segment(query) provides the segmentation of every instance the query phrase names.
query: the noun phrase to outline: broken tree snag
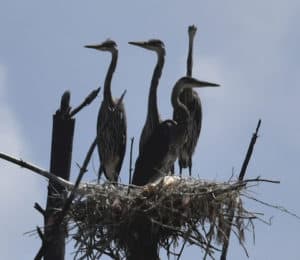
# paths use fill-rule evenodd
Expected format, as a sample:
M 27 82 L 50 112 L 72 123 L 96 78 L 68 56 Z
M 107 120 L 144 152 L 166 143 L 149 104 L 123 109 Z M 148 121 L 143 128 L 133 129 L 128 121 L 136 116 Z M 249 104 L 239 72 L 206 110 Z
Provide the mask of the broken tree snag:
M 252 155 L 255 143 L 258 136 L 258 132 L 261 124 L 261 119 L 259 119 L 256 129 L 256 130 L 253 134 L 247 151 L 239 176 L 238 180 L 242 182 L 246 173 L 247 167 Z M 225 232 L 225 236 L 226 238 L 223 244 L 221 258 L 220 256 L 220 260 L 226 260 L 227 256 L 228 249 L 229 245 L 230 235 L 232 226 L 232 222 L 234 217 L 235 212 L 233 211 L 232 211 L 228 219 L 228 223 L 229 225 L 226 231 Z
M 92 91 L 78 107 L 71 111 L 69 116 L 72 117 L 73 117 L 82 109 L 86 106 L 88 105 L 96 98 L 100 91 L 101 87 L 98 88 Z
M 69 104 L 70 98 L 70 92 L 66 91 L 61 98 L 61 107 L 57 111 L 53 117 L 52 144 L 51 151 L 50 172 L 66 180 L 69 180 L 72 154 L 72 148 L 74 131 L 75 119 L 70 118 L 69 114 L 71 109 Z M 43 255 L 45 260 L 63 260 L 65 255 L 65 245 L 66 229 L 61 225 L 53 225 L 55 222 L 57 209 L 62 208 L 63 204 L 62 198 L 66 196 L 64 187 L 56 182 L 49 179 L 47 203 L 44 222 L 45 228 L 43 248 Z
M 248 148 L 246 156 L 241 169 L 239 177 L 239 180 L 243 180 L 247 169 L 248 164 L 252 155 L 255 143 L 258 136 L 258 132 L 261 124 L 261 119 L 259 119 L 256 129 L 255 134 L 254 132 L 250 143 Z

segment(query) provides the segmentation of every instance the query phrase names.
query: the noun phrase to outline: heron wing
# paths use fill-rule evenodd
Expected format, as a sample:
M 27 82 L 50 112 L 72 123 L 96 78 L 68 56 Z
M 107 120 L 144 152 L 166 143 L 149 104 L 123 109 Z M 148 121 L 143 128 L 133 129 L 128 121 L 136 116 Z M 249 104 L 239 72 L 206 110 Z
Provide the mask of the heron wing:
M 193 151 L 197 143 L 200 133 L 202 125 L 202 108 L 201 101 L 199 97 L 195 91 L 193 94 L 193 99 L 191 103 L 190 101 L 189 107 L 190 115 L 192 123 L 191 124 L 192 128 L 191 130 L 191 134 L 194 140 L 193 147 Z
M 126 148 L 126 131 L 127 133 L 126 124 L 126 117 L 125 110 L 123 104 L 121 104 L 115 109 L 103 102 L 100 109 L 98 118 L 97 127 L 97 132 L 99 137 L 98 144 L 98 149 L 100 158 L 104 173 L 107 178 L 112 181 L 117 181 L 118 175 L 120 171 L 124 157 Z
M 198 141 L 201 129 L 202 121 L 202 110 L 201 101 L 198 95 L 194 90 L 192 94 L 189 99 L 185 101 L 187 103 L 185 103 L 190 113 L 190 117 L 188 122 L 187 133 L 187 137 L 179 153 L 179 165 L 184 168 L 188 167 L 189 163 L 190 162 L 196 146 Z
M 146 143 L 142 152 L 137 159 L 135 169 L 132 183 L 136 185 L 144 185 L 153 180 L 165 174 L 165 167 L 168 160 L 168 155 L 170 151 L 171 147 L 171 143 L 172 137 L 173 127 L 176 123 L 172 120 L 166 120 L 160 124 L 156 127 Z
M 123 104 L 120 104 L 120 109 L 118 109 L 117 114 L 119 118 L 118 122 L 119 122 L 118 128 L 119 130 L 117 134 L 118 136 L 118 145 L 117 149 L 118 149 L 117 153 L 120 155 L 120 159 L 119 163 L 117 167 L 117 172 L 120 172 L 124 158 L 126 149 L 127 137 L 127 121 L 125 109 Z

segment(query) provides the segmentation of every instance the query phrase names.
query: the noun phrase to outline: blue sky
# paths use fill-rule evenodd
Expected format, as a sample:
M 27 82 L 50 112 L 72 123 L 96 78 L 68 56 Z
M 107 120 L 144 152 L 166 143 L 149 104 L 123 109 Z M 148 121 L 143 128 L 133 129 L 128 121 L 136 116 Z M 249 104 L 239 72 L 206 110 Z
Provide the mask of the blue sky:
M 44 168 L 49 168 L 52 115 L 58 107 L 61 94 L 67 89 L 72 90 L 71 104 L 77 106 L 87 94 L 103 82 L 110 58 L 108 54 L 85 49 L 82 45 L 101 42 L 109 37 L 119 44 L 119 60 L 112 84 L 113 96 L 119 96 L 127 88 L 125 100 L 128 118 L 128 138 L 134 136 L 138 140 L 145 118 L 148 90 L 156 58 L 153 53 L 127 45 L 128 41 L 158 38 L 164 41 L 166 46 L 166 62 L 158 90 L 159 110 L 163 118 L 170 118 L 172 113 L 170 98 L 171 89 L 176 79 L 185 74 L 187 47 L 187 25 L 194 24 L 199 28 L 195 40 L 194 77 L 222 84 L 220 89 L 202 89 L 198 92 L 202 99 L 204 113 L 203 126 L 198 147 L 194 157 L 194 174 L 202 178 L 214 180 L 226 180 L 230 177 L 233 167 L 238 174 L 252 133 L 256 125 L 258 118 L 262 118 L 260 137 L 247 173 L 248 177 L 261 176 L 282 181 L 280 185 L 263 184 L 253 190 L 258 198 L 284 206 L 300 214 L 299 197 L 299 185 L 300 123 L 298 118 L 300 90 L 300 56 L 298 51 L 300 36 L 300 4 L 298 0 L 276 1 L 199 1 L 195 0 L 135 1 L 48 1 L 30 0 L 26 1 L 2 0 L 0 6 L 0 120 L 0 151 L 10 153 L 39 165 Z M 40 245 L 39 238 L 22 235 L 42 223 L 42 219 L 32 207 L 35 201 L 45 205 L 47 183 L 45 179 L 2 161 L 1 165 L 2 173 L 0 206 L 2 210 L 0 225 L 1 259 L 32 259 Z M 272 227 L 257 222 L 255 246 L 249 234 L 247 244 L 251 259 L 299 259 L 299 221 L 278 211 L 260 207 L 252 203 L 247 203 L 252 210 L 265 212 L 266 218 L 274 216 Z M 95 134 L 96 117 L 102 96 L 77 116 L 72 168 L 72 179 L 77 175 L 76 162 L 80 164 Z M 232 239 L 228 259 L 247 259 L 236 240 Z M 89 181 L 95 179 L 98 160 L 96 153 L 85 180 Z M 186 250 L 184 259 L 199 259 L 199 250 L 191 247 Z M 121 174 L 123 182 L 127 182 L 128 152 Z M 134 155 L 138 152 L 136 140 Z M 70 245 L 67 252 L 73 251 Z

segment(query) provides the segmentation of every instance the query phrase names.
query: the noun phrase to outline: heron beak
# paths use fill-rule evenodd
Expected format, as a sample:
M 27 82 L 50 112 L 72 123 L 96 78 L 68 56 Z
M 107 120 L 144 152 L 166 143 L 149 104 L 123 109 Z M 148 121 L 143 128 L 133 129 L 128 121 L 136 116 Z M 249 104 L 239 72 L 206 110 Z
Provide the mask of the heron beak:
M 205 81 L 198 81 L 199 87 L 218 87 L 221 85 L 218 84 Z
M 188 79 L 189 81 L 188 85 L 190 85 L 190 87 L 219 87 L 220 85 L 218 84 L 205 81 L 198 80 L 194 78 L 190 78 Z
M 98 44 L 100 45 L 86 45 L 83 47 L 88 48 L 99 50 L 103 50 L 103 48 L 102 44 Z
M 145 48 L 146 46 L 146 42 L 142 41 L 138 42 L 129 41 L 131 42 L 128 42 L 129 44 L 141 47 Z

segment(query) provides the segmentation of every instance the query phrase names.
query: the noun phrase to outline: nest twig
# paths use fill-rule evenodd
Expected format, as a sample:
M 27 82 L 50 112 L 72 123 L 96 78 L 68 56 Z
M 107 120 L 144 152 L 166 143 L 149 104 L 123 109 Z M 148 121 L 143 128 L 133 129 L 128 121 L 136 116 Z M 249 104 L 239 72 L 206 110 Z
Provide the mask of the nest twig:
M 128 192 L 129 187 L 125 185 L 116 186 L 108 183 L 100 185 L 90 184 L 82 185 L 77 192 L 77 197 L 74 201 L 65 219 L 69 226 L 69 230 L 76 242 L 76 248 L 75 259 L 97 259 L 104 254 L 108 255 L 114 259 L 123 259 L 128 257 L 129 243 L 135 235 L 135 226 L 141 216 L 149 221 L 153 233 L 157 238 L 159 247 L 163 248 L 170 254 L 180 257 L 183 249 L 181 248 L 177 254 L 170 249 L 178 246 L 180 240 L 184 240 L 184 244 L 196 245 L 203 250 L 205 257 L 209 256 L 213 259 L 214 252 L 219 251 L 217 246 L 227 240 L 225 231 L 231 225 L 242 246 L 245 238 L 244 233 L 250 222 L 256 218 L 256 214 L 245 210 L 240 197 L 247 188 L 247 183 L 262 180 L 260 179 L 221 183 L 167 176 L 154 184 L 150 184 L 143 187 L 130 186 L 130 192 Z M 232 222 L 228 222 L 233 211 L 235 213 Z

